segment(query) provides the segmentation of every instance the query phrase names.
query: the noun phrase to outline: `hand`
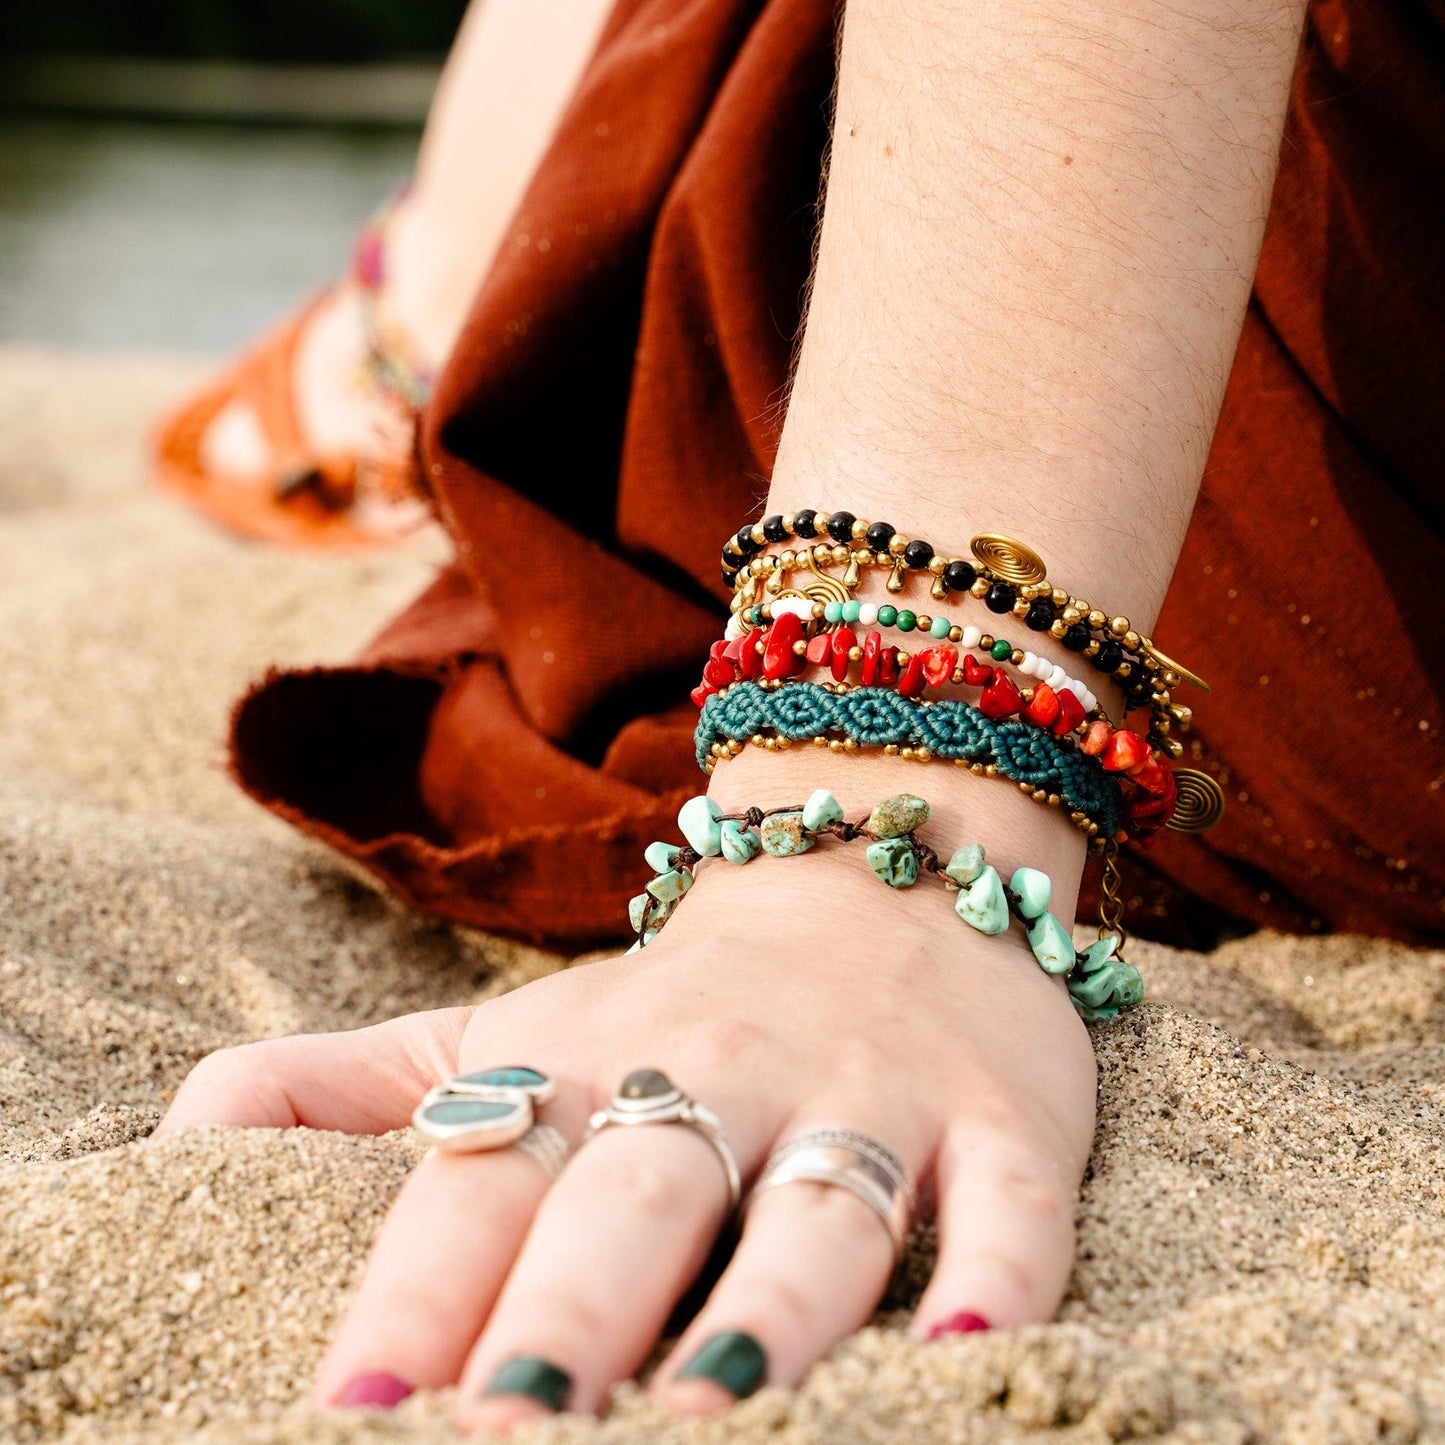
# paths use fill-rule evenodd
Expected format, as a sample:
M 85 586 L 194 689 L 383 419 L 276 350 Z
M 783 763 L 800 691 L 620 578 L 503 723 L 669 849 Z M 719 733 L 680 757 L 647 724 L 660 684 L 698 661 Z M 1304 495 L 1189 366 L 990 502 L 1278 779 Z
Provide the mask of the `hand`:
M 539 1112 L 573 1143 L 630 1069 L 653 1065 L 718 1114 L 747 1182 L 779 1144 L 807 1129 L 838 1124 L 884 1140 L 938 1200 L 940 1259 L 912 1326 L 921 1338 L 965 1312 L 1002 1327 L 1049 1319 L 1063 1294 L 1073 1257 L 1072 1205 L 1093 1134 L 1094 1076 L 1090 1042 L 1059 981 L 1044 975 L 1017 934 L 987 939 L 956 919 L 947 892 L 927 882 L 897 893 L 876 881 L 857 847 L 819 848 L 805 858 L 704 866 L 686 903 L 644 952 L 556 974 L 478 1008 L 425 1013 L 352 1033 L 264 1042 L 211 1056 L 186 1081 L 161 1131 L 202 1122 L 383 1131 L 404 1126 L 424 1091 L 458 1071 L 523 1062 L 555 1076 L 559 1094 Z M 483 1396 L 499 1365 L 516 1356 L 541 1357 L 570 1375 L 569 1408 L 591 1411 L 647 1358 L 674 1304 L 701 1267 L 728 1213 L 723 1171 L 710 1145 L 692 1130 L 674 1126 L 606 1130 L 579 1152 L 553 1186 L 521 1151 L 427 1156 L 400 1192 L 315 1385 L 319 1401 L 335 1401 L 357 1377 L 383 1371 L 417 1387 L 459 1382 L 458 1421 L 465 1429 L 504 1429 L 545 1409 L 525 1395 Z M 678 1411 L 711 1412 L 735 1398 L 720 1383 L 676 1374 L 706 1341 L 722 1332 L 746 1331 L 765 1351 L 765 1383 L 789 1385 L 871 1314 L 892 1272 L 892 1246 L 878 1218 L 847 1190 L 800 1182 L 760 1195 L 729 1267 L 653 1380 L 652 1390 Z

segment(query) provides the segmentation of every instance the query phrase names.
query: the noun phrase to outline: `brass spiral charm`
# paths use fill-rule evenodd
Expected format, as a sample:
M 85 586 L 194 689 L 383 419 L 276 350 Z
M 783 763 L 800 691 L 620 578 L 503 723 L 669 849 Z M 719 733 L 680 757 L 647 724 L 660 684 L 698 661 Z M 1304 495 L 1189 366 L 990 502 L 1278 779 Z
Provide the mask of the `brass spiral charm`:
M 1041 557 L 1024 543 L 1000 534 L 981 534 L 971 539 L 970 546 L 976 560 L 996 579 L 1018 585 L 1038 583 L 1045 580 L 1047 573 L 1046 566 Z
M 1212 692 L 1211 686 L 1196 674 L 1159 651 L 1150 640 L 1146 639 L 1140 644 L 1140 652 L 1145 656 L 1153 659 L 1161 670 L 1174 673 L 1184 682 L 1195 686 L 1207 692 Z
M 1202 832 L 1214 826 L 1226 810 L 1223 790 L 1214 778 L 1198 769 L 1175 769 L 1174 775 L 1178 793 L 1175 811 L 1167 825 L 1171 830 L 1187 833 Z
M 816 580 L 805 585 L 801 590 L 801 594 L 812 600 L 826 603 L 830 601 L 845 603 L 851 599 L 851 591 L 844 581 L 821 571 L 813 557 L 809 555 L 805 564 L 807 571 L 811 572 Z

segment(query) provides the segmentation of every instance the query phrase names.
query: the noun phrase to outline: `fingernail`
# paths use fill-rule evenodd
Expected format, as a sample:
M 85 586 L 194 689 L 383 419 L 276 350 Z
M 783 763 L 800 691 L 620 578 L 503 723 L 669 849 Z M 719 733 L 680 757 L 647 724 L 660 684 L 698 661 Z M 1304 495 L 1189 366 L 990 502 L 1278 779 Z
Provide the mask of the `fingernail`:
M 413 1387 L 396 1375 L 386 1372 L 371 1372 L 356 1376 L 344 1388 L 332 1403 L 339 1407 L 368 1407 L 382 1409 L 392 1409 L 414 1392 Z
M 717 1334 L 708 1339 L 679 1371 L 676 1378 L 705 1378 L 717 1383 L 739 1400 L 755 1392 L 765 1380 L 767 1369 L 766 1352 L 756 1338 L 746 1332 L 730 1331 Z
M 572 1385 L 571 1377 L 566 1371 L 546 1360 L 536 1357 L 518 1356 L 503 1363 L 484 1392 L 484 1397 L 519 1395 L 532 1399 L 554 1412 L 563 1410 Z
M 926 1338 L 930 1341 L 949 1334 L 962 1334 L 988 1330 L 992 1327 L 985 1318 L 975 1313 L 963 1311 L 935 1324 L 929 1331 Z

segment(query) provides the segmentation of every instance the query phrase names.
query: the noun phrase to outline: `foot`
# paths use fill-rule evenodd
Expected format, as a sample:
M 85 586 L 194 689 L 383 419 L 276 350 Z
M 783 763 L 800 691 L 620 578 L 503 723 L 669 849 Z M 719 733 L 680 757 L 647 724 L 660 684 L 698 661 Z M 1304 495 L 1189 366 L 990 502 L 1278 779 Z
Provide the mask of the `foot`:
M 895 891 L 878 882 L 855 843 L 737 867 L 711 859 L 667 926 L 644 951 L 554 975 L 479 1007 L 418 1015 L 355 1033 L 261 1043 L 211 1057 L 185 1083 L 159 1133 L 203 1122 L 379 1131 L 404 1126 L 425 1090 L 461 1071 L 526 1063 L 559 1081 L 538 1116 L 579 1147 L 587 1119 L 634 1068 L 656 1067 L 717 1114 L 747 1186 L 776 1148 L 802 1131 L 834 1125 L 871 1135 L 893 1149 L 938 1213 L 940 1259 L 911 1324 L 917 1339 L 1049 1320 L 1065 1291 L 1073 1256 L 1073 1205 L 1093 1134 L 1095 1077 L 1091 1045 L 1060 980 L 1043 974 L 1017 929 L 989 938 L 962 923 L 936 879 Z M 398 1195 L 315 1387 L 325 1404 L 393 1403 L 411 1389 L 458 1383 L 457 1422 L 470 1433 L 503 1432 L 558 1408 L 593 1411 L 645 1360 L 729 1216 L 726 1176 L 710 1143 L 689 1127 L 609 1128 L 579 1149 L 555 1183 L 520 1149 L 427 1156 Z M 730 1263 L 650 1383 L 656 1397 L 678 1413 L 711 1414 L 764 1384 L 789 1386 L 873 1312 L 893 1270 L 893 1244 L 877 1213 L 846 1189 L 799 1181 L 758 1195 Z M 922 837 L 942 851 L 980 840 L 1001 868 L 1030 863 L 1055 878 L 1054 911 L 1064 916 L 1076 890 L 1079 846 L 1067 824 L 1003 784 L 894 759 L 838 758 L 747 754 L 717 771 L 711 790 L 726 812 L 802 800 L 816 785 L 832 788 L 851 820 L 889 793 L 918 791 L 936 804 Z M 338 1077 L 371 1081 L 338 1091 Z

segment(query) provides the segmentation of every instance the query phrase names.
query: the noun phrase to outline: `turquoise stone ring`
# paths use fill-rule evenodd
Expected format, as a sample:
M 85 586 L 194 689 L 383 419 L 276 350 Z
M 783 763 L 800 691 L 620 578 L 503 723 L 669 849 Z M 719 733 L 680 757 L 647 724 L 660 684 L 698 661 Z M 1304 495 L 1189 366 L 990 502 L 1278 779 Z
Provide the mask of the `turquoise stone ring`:
M 536 1109 L 556 1095 L 556 1081 L 542 1072 L 526 1066 L 514 1065 L 464 1073 L 429 1091 L 412 1115 L 412 1125 L 419 1134 L 440 1151 L 461 1153 L 494 1150 L 515 1144 L 534 1129 Z

